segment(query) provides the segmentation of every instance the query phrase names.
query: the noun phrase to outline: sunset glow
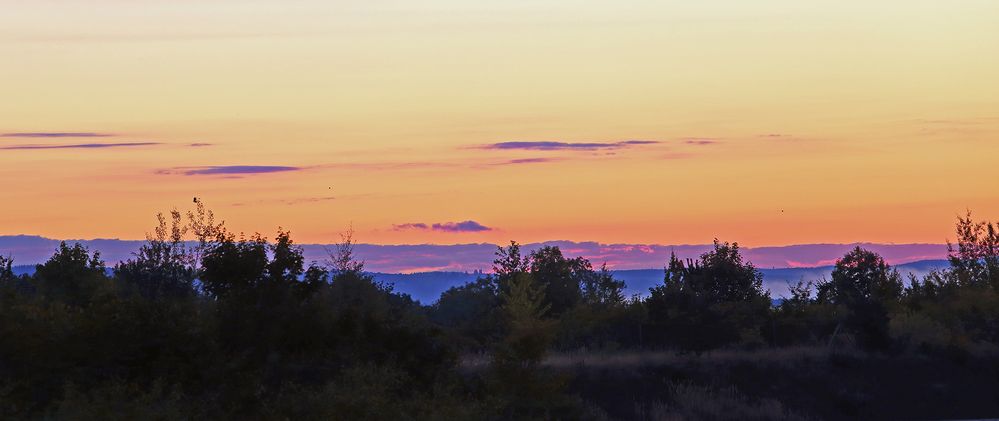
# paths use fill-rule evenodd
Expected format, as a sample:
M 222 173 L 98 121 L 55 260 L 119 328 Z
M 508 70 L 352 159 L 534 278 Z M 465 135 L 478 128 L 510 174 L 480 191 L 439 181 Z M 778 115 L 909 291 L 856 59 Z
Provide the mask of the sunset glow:
M 955 217 L 969 209 L 987 219 L 999 216 L 999 1 L 926 1 L 670 1 L 578 2 L 563 0 L 489 2 L 429 1 L 163 1 L 0 0 L 0 169 L 5 203 L 0 234 L 33 234 L 56 238 L 141 238 L 154 226 L 156 212 L 187 208 L 199 197 L 234 230 L 272 235 L 280 224 L 302 242 L 329 242 L 350 225 L 361 242 L 382 244 L 455 243 L 562 240 L 652 244 L 705 244 L 715 237 L 751 246 L 815 243 L 941 243 L 951 238 Z

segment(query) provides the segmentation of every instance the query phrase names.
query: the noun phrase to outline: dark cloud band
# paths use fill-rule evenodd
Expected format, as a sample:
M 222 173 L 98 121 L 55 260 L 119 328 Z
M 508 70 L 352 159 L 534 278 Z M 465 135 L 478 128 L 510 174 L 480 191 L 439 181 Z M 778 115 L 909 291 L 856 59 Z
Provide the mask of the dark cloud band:
M 180 167 L 167 170 L 163 170 L 156 172 L 162 174 L 178 174 L 190 176 L 205 175 L 246 175 L 298 171 L 303 168 L 288 166 L 271 166 L 249 165 L 235 165 L 233 166 L 214 166 L 192 167 Z
M 113 134 L 92 132 L 20 132 L 16 133 L 6 133 L 0 134 L 0 137 L 31 138 L 66 138 L 109 137 L 114 136 Z
M 17 145 L 0 147 L 0 149 L 7 150 L 38 150 L 61 149 L 94 149 L 109 148 L 130 147 L 149 146 L 158 145 L 161 143 L 155 142 L 127 142 L 125 143 L 94 143 L 80 144 L 58 145 Z

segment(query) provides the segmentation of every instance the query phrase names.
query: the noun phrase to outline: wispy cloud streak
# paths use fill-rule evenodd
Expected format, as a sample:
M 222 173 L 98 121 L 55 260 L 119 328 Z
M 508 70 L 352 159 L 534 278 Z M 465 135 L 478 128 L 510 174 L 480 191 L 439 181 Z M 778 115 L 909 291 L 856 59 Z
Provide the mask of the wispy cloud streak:
M 280 199 L 260 200 L 253 202 L 245 202 L 233 203 L 232 206 L 246 206 L 252 204 L 267 204 L 272 203 L 288 205 L 295 205 L 309 203 L 316 203 L 336 200 L 337 198 L 333 196 L 325 196 L 321 197 L 310 197 L 287 199 Z
M 179 174 L 188 176 L 211 175 L 246 175 L 298 171 L 303 169 L 301 167 L 285 166 L 242 165 L 235 165 L 231 166 L 213 166 L 191 167 L 180 167 L 164 170 L 157 171 L 158 174 Z
M 573 142 L 551 141 L 520 141 L 502 142 L 481 146 L 480 149 L 506 150 L 540 150 L 544 151 L 563 150 L 581 150 L 588 151 L 604 149 L 618 149 L 631 146 L 642 145 L 656 144 L 661 142 L 656 141 L 640 140 L 628 140 L 625 141 L 605 143 L 593 142 Z
M 0 149 L 7 150 L 39 150 L 62 149 L 95 149 L 108 148 L 131 147 L 148 146 L 159 145 L 162 143 L 154 142 L 127 142 L 125 143 L 94 143 L 80 144 L 58 145 L 17 145 L 0 147 Z
M 393 230 L 397 231 L 410 230 L 410 229 L 425 230 L 430 228 L 429 224 L 423 223 L 405 223 L 403 224 L 397 224 L 393 225 Z
M 683 144 L 702 146 L 716 144 L 721 142 L 716 139 L 706 138 L 689 138 L 684 140 Z
M 85 132 L 19 132 L 17 133 L 6 133 L 0 134 L 0 137 L 25 138 L 81 138 L 104 137 L 110 137 L 115 135 L 107 133 Z
M 520 159 L 513 159 L 506 161 L 495 163 L 491 165 L 518 165 L 522 164 L 545 163 L 554 162 L 560 160 L 555 158 L 524 158 Z

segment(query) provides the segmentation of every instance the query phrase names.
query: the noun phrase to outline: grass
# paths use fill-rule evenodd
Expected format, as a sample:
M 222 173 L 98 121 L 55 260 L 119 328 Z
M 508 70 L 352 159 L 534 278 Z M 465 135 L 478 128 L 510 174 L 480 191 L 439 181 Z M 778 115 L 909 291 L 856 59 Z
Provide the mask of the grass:
M 805 419 L 812 417 L 828 419 L 912 419 L 983 418 L 999 414 L 999 358 L 995 355 L 958 358 L 907 352 L 895 354 L 870 353 L 848 346 L 830 348 L 817 345 L 781 348 L 727 349 L 698 354 L 683 354 L 671 351 L 578 352 L 556 353 L 547 357 L 540 366 L 569 377 L 568 391 L 598 406 L 614 419 L 676 420 L 687 419 Z M 474 372 L 489 366 L 488 355 L 471 355 L 462 359 L 461 369 Z
M 810 419 L 786 409 L 782 403 L 774 399 L 751 400 L 732 387 L 715 388 L 682 383 L 672 383 L 668 386 L 670 403 L 657 401 L 645 406 L 639 404 L 635 411 L 639 419 L 646 421 L 716 420 L 805 420 Z

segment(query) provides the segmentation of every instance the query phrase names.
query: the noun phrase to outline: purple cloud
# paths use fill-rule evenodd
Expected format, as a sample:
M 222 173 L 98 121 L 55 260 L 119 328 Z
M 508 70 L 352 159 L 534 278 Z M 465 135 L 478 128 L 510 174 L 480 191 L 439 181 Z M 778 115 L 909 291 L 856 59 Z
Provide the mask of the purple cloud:
M 160 145 L 158 142 L 129 142 L 125 143 L 95 143 L 81 144 L 59 145 L 17 145 L 0 147 L 0 149 L 7 150 L 35 150 L 58 149 L 90 149 L 145 146 Z
M 493 229 L 474 221 L 468 220 L 466 221 L 458 222 L 436 223 L 432 225 L 432 229 L 436 231 L 453 232 L 474 232 L 489 231 Z
M 189 176 L 206 175 L 237 175 L 260 174 L 295 171 L 303 170 L 299 167 L 285 166 L 268 166 L 246 165 L 234 165 L 232 166 L 214 166 L 192 167 L 180 167 L 167 170 L 161 170 L 156 172 L 159 174 L 180 174 Z
M 475 232 L 490 231 L 493 229 L 471 220 L 467 220 L 460 222 L 450 222 L 429 224 L 423 223 L 411 223 L 397 224 L 393 225 L 393 230 L 397 231 L 408 230 L 429 230 L 454 233 L 459 232 Z
M 192 147 L 204 147 L 211 146 L 214 144 L 210 143 L 192 143 L 187 145 L 187 146 Z
M 18 133 L 6 133 L 0 134 L 0 137 L 34 138 L 57 138 L 80 137 L 110 137 L 114 134 L 90 132 L 20 132 Z
M 625 141 L 605 143 L 591 142 L 571 142 L 549 141 L 519 141 L 503 142 L 486 145 L 479 148 L 485 149 L 506 150 L 540 150 L 544 151 L 561 150 L 587 150 L 610 149 L 617 149 L 637 145 L 646 145 L 660 143 L 657 141 L 635 140 L 629 140 Z

